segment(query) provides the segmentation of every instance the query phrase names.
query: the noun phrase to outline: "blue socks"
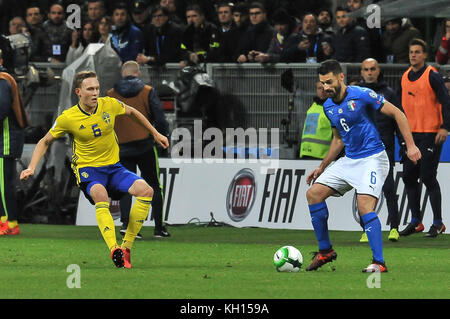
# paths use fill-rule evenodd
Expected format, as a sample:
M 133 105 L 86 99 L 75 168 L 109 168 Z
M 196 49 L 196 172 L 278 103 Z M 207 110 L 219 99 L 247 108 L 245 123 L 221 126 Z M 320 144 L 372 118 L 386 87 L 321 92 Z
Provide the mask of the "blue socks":
M 367 214 L 360 217 L 364 225 L 364 230 L 367 235 L 369 242 L 373 255 L 373 259 L 379 262 L 384 263 L 383 254 L 382 243 L 382 239 L 381 224 L 376 213 L 375 212 L 371 212 Z
M 315 232 L 316 237 L 319 243 L 319 250 L 327 250 L 331 248 L 331 244 L 329 238 L 327 222 L 328 216 L 328 211 L 327 206 L 325 202 L 321 202 L 316 204 L 308 205 L 310 211 L 311 219 L 312 224 Z

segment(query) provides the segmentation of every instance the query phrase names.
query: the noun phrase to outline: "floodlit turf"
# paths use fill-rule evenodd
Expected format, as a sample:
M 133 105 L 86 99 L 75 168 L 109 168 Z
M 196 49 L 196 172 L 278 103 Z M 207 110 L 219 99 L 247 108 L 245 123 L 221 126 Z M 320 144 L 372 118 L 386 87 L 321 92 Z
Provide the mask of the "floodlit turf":
M 325 265 L 316 272 L 307 272 L 303 269 L 309 264 L 311 251 L 316 250 L 316 243 L 313 231 L 276 230 L 252 228 L 185 226 L 170 227 L 171 238 L 152 238 L 153 228 L 145 227 L 142 232 L 145 239 L 136 241 L 132 256 L 133 270 L 114 268 L 106 247 L 97 227 L 90 227 L 22 224 L 20 236 L 0 237 L 1 252 L 0 269 L 2 277 L 0 288 L 0 298 L 116 298 L 189 299 L 193 298 L 222 299 L 285 299 L 359 298 L 450 298 L 450 265 L 449 234 L 432 239 L 419 234 L 400 239 L 397 243 L 387 241 L 387 233 L 383 233 L 384 241 L 384 252 L 389 272 L 380 275 L 380 288 L 367 288 L 368 275 L 360 271 L 371 262 L 371 252 L 368 244 L 358 243 L 361 233 L 331 231 L 330 237 L 339 258 L 329 266 Z M 293 245 L 302 252 L 305 260 L 303 268 L 297 273 L 277 273 L 272 262 L 274 252 L 283 245 Z M 67 284 L 75 284 L 74 273 L 68 265 L 79 265 L 81 288 L 69 288 Z M 374 285 L 375 280 L 368 281 Z

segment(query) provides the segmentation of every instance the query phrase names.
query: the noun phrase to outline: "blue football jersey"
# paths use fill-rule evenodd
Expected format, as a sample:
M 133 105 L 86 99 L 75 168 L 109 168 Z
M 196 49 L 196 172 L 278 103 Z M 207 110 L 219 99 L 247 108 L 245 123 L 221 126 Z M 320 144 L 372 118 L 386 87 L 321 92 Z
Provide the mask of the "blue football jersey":
M 380 137 L 373 119 L 370 115 L 370 108 L 379 111 L 386 101 L 383 96 L 376 93 L 370 89 L 357 86 L 348 86 L 346 90 L 347 94 L 341 103 L 337 104 L 329 97 L 324 104 L 324 112 L 329 119 L 332 126 L 338 129 L 344 143 L 346 156 L 354 159 L 366 157 L 383 151 L 385 147 Z

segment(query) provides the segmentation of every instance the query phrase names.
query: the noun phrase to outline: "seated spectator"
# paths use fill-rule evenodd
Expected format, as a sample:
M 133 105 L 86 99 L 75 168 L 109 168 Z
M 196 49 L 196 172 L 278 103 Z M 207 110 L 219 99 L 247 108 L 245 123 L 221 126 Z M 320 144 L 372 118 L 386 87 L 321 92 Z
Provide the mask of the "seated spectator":
M 414 27 L 412 25 L 407 19 L 396 18 L 386 21 L 385 26 L 385 32 L 383 33 L 381 38 L 383 50 L 384 61 L 388 63 L 409 63 L 409 42 L 415 38 L 421 38 L 420 31 Z
M 145 36 L 144 41 L 144 54 L 138 54 L 136 61 L 140 64 L 159 65 L 163 65 L 167 63 L 175 63 L 180 61 L 181 57 L 181 51 L 180 47 L 181 41 L 181 36 L 182 32 L 180 28 L 169 21 L 169 11 L 164 7 L 157 5 L 151 11 L 152 22 L 144 31 Z
M 217 16 L 219 23 L 219 31 L 222 35 L 230 30 L 235 27 L 235 24 L 233 20 L 233 16 L 232 11 L 234 6 L 233 4 L 228 2 L 223 2 L 225 3 L 220 3 L 217 7 Z
M 145 27 L 151 23 L 150 11 L 149 4 L 144 0 L 137 0 L 133 2 L 131 10 L 131 16 L 133 24 L 137 27 L 142 31 L 144 31 Z
M 104 16 L 106 11 L 105 9 L 105 5 L 103 0 L 88 0 L 87 15 L 87 21 L 91 22 L 93 27 L 94 27 L 94 30 L 98 30 L 98 26 L 102 17 Z
M 233 7 L 233 20 L 237 28 L 238 27 L 242 27 L 240 26 L 248 27 L 249 21 L 248 5 L 245 3 L 239 3 L 239 4 Z
M 48 61 L 54 63 L 64 63 L 66 58 L 67 53 L 71 44 L 72 33 L 71 29 L 67 27 L 65 17 L 65 11 L 63 7 L 59 4 L 54 4 L 50 7 L 50 11 L 48 14 L 48 20 L 43 23 L 43 29 L 47 35 L 49 39 L 49 43 L 50 47 L 49 50 L 50 56 Z
M 379 61 L 384 61 L 383 51 L 380 45 L 381 39 L 381 29 L 373 27 L 368 27 L 367 22 L 367 17 L 357 17 L 356 20 L 356 24 L 365 29 L 368 33 L 369 49 L 372 57 Z M 364 0 L 347 0 L 347 6 L 350 10 L 352 12 L 362 9 L 364 4 Z
M 203 11 L 199 5 L 189 5 L 186 9 L 186 13 L 187 27 L 183 33 L 182 37 L 181 50 L 182 60 L 179 64 L 183 67 L 190 64 L 193 65 L 204 62 L 215 62 L 219 61 L 220 49 L 220 37 L 219 32 L 216 26 L 206 20 Z
M 236 62 L 239 55 L 239 48 L 237 44 L 241 42 L 249 25 L 248 12 L 248 7 L 246 3 L 240 3 L 237 5 L 233 6 L 232 13 L 233 23 L 234 27 L 227 32 L 221 34 L 220 53 L 219 62 L 229 63 Z
M 18 16 L 16 17 L 15 17 L 9 21 L 9 34 L 12 35 L 23 33 L 25 31 L 25 27 L 26 27 L 25 21 L 22 17 Z
M 281 62 L 286 62 L 317 63 L 328 59 L 332 56 L 333 50 L 331 44 L 332 40 L 331 37 L 322 32 L 318 25 L 317 17 L 311 13 L 306 13 L 302 20 L 302 30 L 289 38 L 281 55 Z
M 267 52 L 275 32 L 274 28 L 268 23 L 266 10 L 262 4 L 258 2 L 253 2 L 249 7 L 250 24 L 239 45 L 239 55 L 237 59 L 237 63 L 255 62 L 256 52 Z
M 363 0 L 347 0 L 347 6 L 351 12 L 355 11 L 359 9 L 363 6 Z
M 436 62 L 440 64 L 449 64 L 450 62 L 450 18 L 446 18 L 448 19 L 445 19 L 445 23 L 444 28 L 445 26 L 444 35 L 440 43 L 438 50 L 436 54 Z
M 178 9 L 177 7 L 176 0 L 160 0 L 160 5 L 168 10 L 169 14 L 169 21 L 171 21 L 174 25 L 179 27 L 183 29 L 186 27 L 186 23 L 184 18 L 178 13 Z
M 110 17 L 108 16 L 103 16 L 100 20 L 98 26 L 99 39 L 98 43 L 103 43 L 106 45 L 111 45 L 111 41 L 112 33 L 111 35 L 112 25 L 112 21 Z
M 330 35 L 330 36 L 334 35 L 336 31 L 335 30 L 332 24 L 333 19 L 333 15 L 331 10 L 327 8 L 322 8 L 320 9 L 319 9 L 317 18 L 318 22 L 319 28 L 321 28 L 324 33 Z
M 42 27 L 42 15 L 39 7 L 31 6 L 26 9 L 26 28 L 31 39 L 31 51 L 29 61 L 34 62 L 47 62 L 50 55 L 50 47 L 49 40 L 47 36 Z
M 272 19 L 276 33 L 271 42 L 269 48 L 267 52 L 263 52 L 253 51 L 256 52 L 255 58 L 255 62 L 262 63 L 275 63 L 279 62 L 284 48 L 289 38 L 293 33 L 296 26 L 296 22 L 294 18 L 289 15 L 285 9 L 279 9 L 273 14 Z
M 118 3 L 113 11 L 112 20 L 113 21 L 111 42 L 112 46 L 117 52 L 123 63 L 130 60 L 136 60 L 138 54 L 143 51 L 143 34 L 138 28 L 131 23 L 128 9 L 125 3 Z
M 98 39 L 96 36 L 97 34 L 94 29 L 94 26 L 92 22 L 88 22 L 83 25 L 82 31 L 74 30 L 72 33 L 72 42 L 67 54 L 65 62 L 68 66 L 82 55 L 87 47 L 91 43 L 97 43 Z
M 347 8 L 338 7 L 336 10 L 336 20 L 339 28 L 334 36 L 332 40 L 332 46 L 334 51 L 333 58 L 341 62 L 361 62 L 370 56 L 370 45 L 367 31 L 356 23 L 356 20 L 346 15 L 351 11 Z

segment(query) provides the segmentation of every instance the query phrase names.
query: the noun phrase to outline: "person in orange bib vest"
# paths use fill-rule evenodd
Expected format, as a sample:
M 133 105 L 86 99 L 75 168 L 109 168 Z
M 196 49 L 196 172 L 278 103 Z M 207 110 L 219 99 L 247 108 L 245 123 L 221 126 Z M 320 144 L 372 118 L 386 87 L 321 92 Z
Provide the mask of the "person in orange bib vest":
M 442 146 L 446 139 L 450 128 L 450 97 L 441 76 L 434 67 L 425 65 L 427 57 L 427 43 L 420 39 L 413 39 L 409 45 L 410 68 L 403 75 L 401 81 L 401 92 L 402 106 L 412 131 L 415 143 L 419 148 L 422 154 L 422 159 L 415 165 L 404 156 L 403 169 L 403 179 L 408 199 L 408 203 L 412 213 L 411 221 L 404 230 L 400 232 L 401 237 L 424 231 L 423 218 L 420 208 L 421 181 L 425 186 L 428 192 L 433 213 L 433 223 L 425 237 L 434 237 L 444 232 L 446 228 L 442 221 L 441 192 L 439 183 L 437 179 L 437 172 Z
M 133 172 L 139 167 L 142 177 L 154 190 L 152 205 L 152 214 L 155 224 L 154 237 L 171 237 L 163 222 L 163 191 L 159 181 L 159 169 L 158 152 L 155 146 L 153 138 L 149 133 L 138 124 L 127 118 L 123 117 L 117 119 L 115 123 L 115 130 L 119 141 L 120 153 L 120 161 L 124 167 Z M 161 102 L 155 89 L 139 79 L 140 73 L 139 66 L 136 61 L 126 61 L 122 67 L 122 78 L 107 93 L 108 96 L 116 98 L 134 107 L 147 117 L 150 122 L 154 123 L 156 129 L 165 136 L 169 136 L 169 124 L 165 117 Z M 126 195 L 120 201 L 121 219 L 122 223 L 121 234 L 125 234 L 127 228 L 130 209 L 132 201 L 131 196 Z M 141 233 L 135 238 L 142 238 Z

